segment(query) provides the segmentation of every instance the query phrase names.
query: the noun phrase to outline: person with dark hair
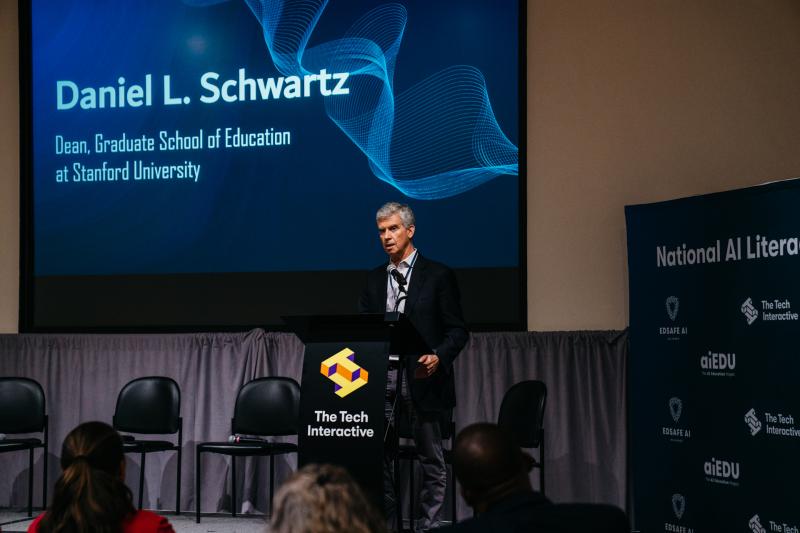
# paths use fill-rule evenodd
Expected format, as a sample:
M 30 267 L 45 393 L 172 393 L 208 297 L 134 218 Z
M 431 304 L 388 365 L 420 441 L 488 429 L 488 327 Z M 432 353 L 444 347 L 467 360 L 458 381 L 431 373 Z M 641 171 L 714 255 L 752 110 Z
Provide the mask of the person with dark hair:
M 529 478 L 529 473 L 533 465 L 533 459 L 519 447 L 510 433 L 495 424 L 479 423 L 467 427 L 457 436 L 453 453 L 453 468 L 461 485 L 463 498 L 474 510 L 477 516 L 440 531 L 456 533 L 504 532 L 511 533 L 535 532 L 540 533 L 630 533 L 630 527 L 625 513 L 614 505 L 576 503 L 552 504 L 542 495 L 533 490 Z
M 472 532 L 516 532 L 539 531 L 535 526 L 535 511 L 550 503 L 544 496 L 533 490 L 528 475 L 533 463 L 531 457 L 522 451 L 508 432 L 493 423 L 478 423 L 466 427 L 457 436 L 453 453 L 453 466 L 456 476 L 461 484 L 462 495 L 467 503 L 475 510 L 476 517 L 441 530 L 461 533 Z
M 463 319 L 458 286 L 454 272 L 445 265 L 422 256 L 412 242 L 417 228 L 414 213 L 408 205 L 390 202 L 378 209 L 375 219 L 380 242 L 389 260 L 370 272 L 359 302 L 359 310 L 363 313 L 401 312 L 405 314 L 432 351 L 404 361 L 404 376 L 395 371 L 388 374 L 385 408 L 387 419 L 395 418 L 394 406 L 397 400 L 410 418 L 415 445 L 422 467 L 422 489 L 419 496 L 422 513 L 419 529 L 426 530 L 440 526 L 447 480 L 442 441 L 442 427 L 448 425 L 456 402 L 453 363 L 468 341 L 468 333 Z M 385 509 L 388 520 L 394 527 L 396 503 L 391 457 L 385 459 L 384 486 Z M 401 383 L 401 398 L 395 398 L 398 379 Z
M 36 518 L 28 528 L 28 533 L 175 533 L 167 519 L 149 511 L 138 511 L 133 507 L 131 490 L 124 484 L 125 466 L 122 438 L 110 425 L 100 422 L 86 422 L 78 426 L 69 433 L 63 442 L 60 461 L 62 472 L 56 483 L 52 503 L 44 513 Z
M 283 484 L 274 497 L 272 516 L 269 533 L 383 533 L 385 529 L 382 518 L 346 470 L 338 466 L 328 465 L 309 464 L 295 473 Z

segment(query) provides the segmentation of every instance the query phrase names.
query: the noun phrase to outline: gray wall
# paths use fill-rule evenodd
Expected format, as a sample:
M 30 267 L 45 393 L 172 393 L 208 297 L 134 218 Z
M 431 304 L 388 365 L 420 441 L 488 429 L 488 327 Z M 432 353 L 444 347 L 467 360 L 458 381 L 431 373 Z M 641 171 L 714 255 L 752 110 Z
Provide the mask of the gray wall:
M 529 330 L 623 329 L 628 323 L 624 206 L 734 188 L 800 176 L 800 3 L 794 0 L 528 0 L 528 274 Z M 0 332 L 16 332 L 18 276 L 18 113 L 16 1 L 0 0 L 0 71 L 6 81 L 0 89 L 0 315 Z

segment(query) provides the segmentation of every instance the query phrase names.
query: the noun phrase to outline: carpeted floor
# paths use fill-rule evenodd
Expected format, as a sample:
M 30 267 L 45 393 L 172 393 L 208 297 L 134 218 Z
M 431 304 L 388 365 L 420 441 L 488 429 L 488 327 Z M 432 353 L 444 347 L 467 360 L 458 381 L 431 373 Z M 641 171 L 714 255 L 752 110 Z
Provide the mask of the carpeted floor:
M 268 533 L 265 517 L 257 515 L 250 515 L 233 518 L 228 515 L 212 515 L 203 517 L 201 524 L 196 524 L 194 514 L 183 514 L 179 516 L 167 513 L 161 513 L 167 516 L 176 533 Z M 22 511 L 0 510 L 0 529 L 1 533 L 18 532 L 26 532 L 32 519 L 28 518 L 26 512 Z

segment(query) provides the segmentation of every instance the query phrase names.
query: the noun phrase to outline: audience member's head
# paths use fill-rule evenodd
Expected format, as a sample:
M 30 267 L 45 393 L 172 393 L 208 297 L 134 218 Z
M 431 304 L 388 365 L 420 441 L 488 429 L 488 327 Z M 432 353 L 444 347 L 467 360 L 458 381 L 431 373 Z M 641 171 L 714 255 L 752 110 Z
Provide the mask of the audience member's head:
M 121 437 L 111 426 L 101 422 L 86 422 L 73 429 L 64 440 L 61 453 L 62 472 L 56 483 L 52 503 L 38 526 L 38 532 L 43 533 L 68 531 L 73 532 L 120 532 L 123 521 L 135 513 L 131 492 L 124 482 L 125 464 Z
M 459 433 L 456 439 L 453 455 L 453 462 L 455 473 L 462 487 L 462 494 L 466 502 L 478 512 L 483 512 L 494 503 L 510 495 L 532 490 L 528 475 L 533 463 L 532 458 L 521 450 L 512 437 L 506 430 L 494 424 L 486 423 L 479 423 L 468 426 Z
M 335 533 L 339 532 L 368 533 L 385 531 L 384 521 L 346 470 L 338 466 L 310 464 L 301 469 L 288 479 L 277 492 L 274 498 L 270 533 Z

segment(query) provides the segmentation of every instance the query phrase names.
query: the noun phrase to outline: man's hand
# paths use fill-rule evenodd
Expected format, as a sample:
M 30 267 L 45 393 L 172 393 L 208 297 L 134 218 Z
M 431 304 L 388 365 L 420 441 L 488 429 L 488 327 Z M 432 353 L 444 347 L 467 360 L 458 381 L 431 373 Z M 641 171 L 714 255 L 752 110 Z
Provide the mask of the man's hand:
M 433 354 L 427 354 L 422 356 L 418 360 L 419 365 L 418 365 L 415 372 L 415 378 L 420 379 L 426 378 L 432 375 L 437 370 L 439 363 L 439 359 L 437 355 Z

